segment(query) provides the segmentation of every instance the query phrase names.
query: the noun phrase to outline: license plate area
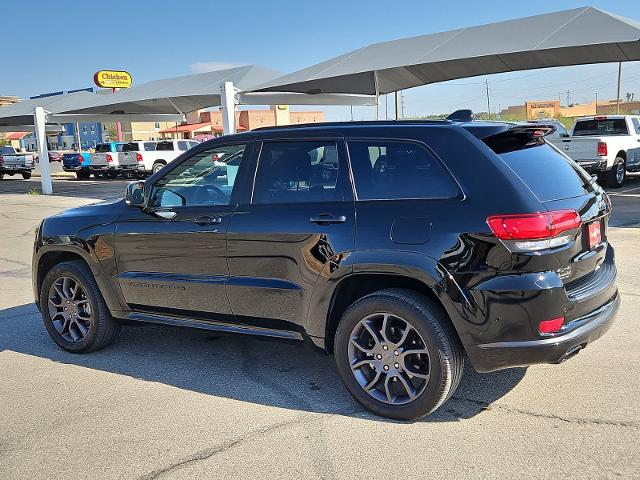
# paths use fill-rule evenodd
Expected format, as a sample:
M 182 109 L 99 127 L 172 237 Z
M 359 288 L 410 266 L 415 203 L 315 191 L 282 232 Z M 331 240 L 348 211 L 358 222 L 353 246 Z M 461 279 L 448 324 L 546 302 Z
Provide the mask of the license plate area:
M 596 246 L 601 243 L 602 239 L 601 221 L 597 220 L 587 225 L 587 231 L 588 243 L 589 249 L 593 249 Z

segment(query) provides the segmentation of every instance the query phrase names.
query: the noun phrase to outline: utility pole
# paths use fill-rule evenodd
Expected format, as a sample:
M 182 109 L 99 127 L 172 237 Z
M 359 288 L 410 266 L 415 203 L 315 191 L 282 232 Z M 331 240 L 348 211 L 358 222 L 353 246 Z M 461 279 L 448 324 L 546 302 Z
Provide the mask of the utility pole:
M 622 62 L 619 62 L 618 69 L 617 86 L 616 107 L 616 114 L 620 114 L 620 96 L 621 80 L 621 76 Z
M 595 92 L 595 115 L 599 114 L 598 113 L 598 109 L 597 111 L 598 105 L 598 94 L 599 93 Z
M 490 120 L 491 111 L 490 104 L 490 97 L 489 88 L 488 79 L 485 79 L 486 90 L 487 104 L 487 109 L 488 119 Z
M 570 90 L 567 90 L 566 94 L 567 102 L 567 106 L 570 106 Z
M 400 91 L 400 114 L 402 120 L 404 117 L 404 97 L 402 91 Z

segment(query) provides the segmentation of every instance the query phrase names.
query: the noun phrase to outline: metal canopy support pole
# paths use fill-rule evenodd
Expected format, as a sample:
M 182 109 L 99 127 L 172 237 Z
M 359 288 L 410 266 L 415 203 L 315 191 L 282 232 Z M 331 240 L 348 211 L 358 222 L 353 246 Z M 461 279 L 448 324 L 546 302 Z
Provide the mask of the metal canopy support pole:
M 235 110 L 236 100 L 235 102 L 236 90 L 232 82 L 224 82 L 221 88 L 221 103 L 222 109 L 223 131 L 224 135 L 234 134 L 236 133 Z
M 45 130 L 46 122 L 46 115 L 43 107 L 35 107 L 34 114 L 34 125 L 35 135 L 38 147 L 39 165 L 40 165 L 42 190 L 43 194 L 49 195 L 52 194 L 52 187 L 51 176 L 48 152 L 46 132 Z
M 379 93 L 378 78 L 377 71 L 373 71 L 374 79 L 375 94 L 376 110 L 376 120 L 379 120 Z
M 395 119 L 398 120 L 400 119 L 400 91 L 396 91 L 394 92 L 395 96 Z
M 622 62 L 619 62 L 618 69 L 617 87 L 616 106 L 616 114 L 620 114 L 620 99 L 621 79 L 621 74 Z

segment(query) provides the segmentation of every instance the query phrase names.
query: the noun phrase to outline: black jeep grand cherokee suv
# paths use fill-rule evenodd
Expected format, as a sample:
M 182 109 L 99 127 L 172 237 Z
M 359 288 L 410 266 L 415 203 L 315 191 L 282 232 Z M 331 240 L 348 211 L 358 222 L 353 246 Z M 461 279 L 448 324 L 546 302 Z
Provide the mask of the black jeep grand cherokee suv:
M 70 352 L 86 352 L 106 346 L 116 337 L 121 319 L 300 340 L 306 338 L 335 355 L 339 373 L 352 396 L 377 415 L 409 420 L 433 412 L 452 395 L 462 377 L 464 353 L 479 372 L 537 363 L 557 363 L 569 358 L 608 330 L 619 306 L 613 248 L 606 242 L 610 203 L 605 193 L 583 170 L 544 140 L 545 127 L 481 122 L 460 123 L 446 122 L 370 122 L 271 128 L 215 139 L 195 147 L 144 182 L 130 183 L 126 199 L 75 208 L 44 220 L 37 232 L 33 261 L 33 288 L 48 332 L 57 344 Z

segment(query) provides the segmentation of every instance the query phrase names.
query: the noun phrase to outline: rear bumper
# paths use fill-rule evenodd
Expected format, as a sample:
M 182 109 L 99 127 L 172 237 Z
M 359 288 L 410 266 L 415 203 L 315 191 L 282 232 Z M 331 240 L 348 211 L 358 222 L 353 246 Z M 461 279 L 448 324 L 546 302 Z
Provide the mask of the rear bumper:
M 598 339 L 611 327 L 621 302 L 619 293 L 616 289 L 615 295 L 606 303 L 592 312 L 571 322 L 575 327 L 566 333 L 554 337 L 535 340 L 498 342 L 471 346 L 466 346 L 467 353 L 475 369 L 480 372 L 488 372 L 513 367 L 544 363 L 559 363 L 573 356 L 592 342 Z
M 34 168 L 34 166 L 27 166 L 21 165 L 23 166 L 15 165 L 4 165 L 0 167 L 0 173 L 15 173 L 32 171 Z
M 119 168 L 121 171 L 142 172 L 145 170 L 143 164 L 128 165 L 124 164 L 126 165 L 120 165 Z
M 579 161 L 577 162 L 582 168 L 591 173 L 602 172 L 606 171 L 607 167 L 607 161 L 603 159 L 596 159 L 592 160 Z
M 105 165 L 89 165 L 89 170 L 93 172 L 103 172 L 114 171 L 118 170 L 119 166 Z

